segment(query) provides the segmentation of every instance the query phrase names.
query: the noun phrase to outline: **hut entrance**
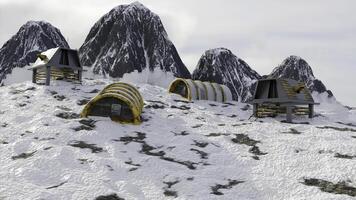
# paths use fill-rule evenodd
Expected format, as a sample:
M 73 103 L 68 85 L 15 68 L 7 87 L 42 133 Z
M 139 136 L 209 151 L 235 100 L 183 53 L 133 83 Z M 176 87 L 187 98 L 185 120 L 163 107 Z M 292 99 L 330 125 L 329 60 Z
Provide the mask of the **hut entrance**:
M 180 95 L 185 98 L 188 98 L 188 90 L 187 85 L 183 82 L 185 81 L 178 81 L 176 82 L 174 87 L 171 87 L 171 91 L 170 92 Z
M 97 101 L 95 105 L 90 109 L 89 115 L 96 116 L 109 117 L 115 120 L 127 122 L 132 122 L 134 119 L 133 113 L 127 104 L 119 99 L 111 97 L 107 97 L 109 98 L 103 98 Z
M 112 121 L 118 122 L 134 124 L 141 124 L 141 115 L 144 105 L 142 96 L 136 88 L 126 83 L 121 82 L 117 82 L 109 85 L 105 87 L 102 91 L 86 104 L 81 113 L 81 117 L 96 116 L 106 117 L 110 117 Z

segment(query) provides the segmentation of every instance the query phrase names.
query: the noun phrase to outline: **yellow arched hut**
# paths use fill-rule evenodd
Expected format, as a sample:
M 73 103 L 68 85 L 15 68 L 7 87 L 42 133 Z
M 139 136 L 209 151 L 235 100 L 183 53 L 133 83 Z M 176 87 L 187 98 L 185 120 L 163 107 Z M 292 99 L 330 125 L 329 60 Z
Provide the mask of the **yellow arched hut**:
M 123 123 L 141 124 L 141 118 L 140 116 L 142 112 L 144 103 L 141 95 L 137 89 L 133 86 L 129 84 L 121 82 L 117 82 L 109 85 L 104 88 L 100 93 L 87 103 L 81 113 L 81 117 L 95 116 L 110 117 L 114 121 Z

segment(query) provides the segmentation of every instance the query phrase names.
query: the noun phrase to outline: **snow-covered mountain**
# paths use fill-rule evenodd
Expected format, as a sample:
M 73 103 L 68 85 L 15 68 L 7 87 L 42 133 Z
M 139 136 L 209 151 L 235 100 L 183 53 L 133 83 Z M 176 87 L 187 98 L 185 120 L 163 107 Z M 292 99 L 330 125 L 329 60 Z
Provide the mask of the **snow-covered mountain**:
M 19 67 L 23 67 L 32 63 L 36 60 L 36 55 L 39 53 L 51 48 L 60 47 L 64 47 L 69 48 L 69 46 L 59 29 L 53 26 L 49 23 L 44 21 L 29 21 L 20 27 L 19 31 L 4 44 L 0 50 L 0 83 L 6 76 L 6 75 L 11 73 L 14 68 Z
M 347 109 L 335 104 L 326 104 L 316 105 L 315 109 L 317 116 L 311 120 L 306 117 L 297 117 L 292 124 L 280 122 L 285 116 L 275 118 L 249 119 L 252 113 L 251 107 L 239 102 L 222 103 L 205 101 L 186 102 L 180 96 L 168 93 L 166 89 L 148 84 L 136 84 L 145 101 L 142 125 L 137 126 L 112 122 L 109 118 L 94 117 L 86 119 L 78 118 L 84 104 L 106 86 L 111 80 L 84 80 L 82 85 L 75 85 L 65 82 L 53 81 L 51 86 L 42 86 L 27 82 L 0 87 L 0 199 L 12 200 L 25 199 L 87 200 L 124 199 L 129 200 L 146 199 L 150 200 L 179 199 L 185 200 L 236 199 L 253 200 L 278 199 L 317 199 L 350 200 L 356 197 L 356 123 L 356 112 Z
M 333 97 L 333 93 L 325 87 L 325 85 L 318 79 L 316 79 L 313 73 L 312 69 L 307 62 L 303 59 L 301 57 L 292 55 L 287 58 L 278 66 L 274 69 L 270 75 L 270 77 L 278 77 L 289 78 L 300 81 L 305 82 L 310 91 L 320 93 L 328 92 L 327 93 L 329 97 Z
M 125 73 L 129 73 L 135 70 L 140 72 L 146 68 L 148 68 L 152 71 L 159 69 L 165 72 L 172 72 L 175 76 L 180 77 L 189 78 L 190 74 L 180 58 L 176 49 L 172 42 L 170 41 L 161 21 L 158 15 L 152 12 L 138 1 L 127 5 L 121 5 L 116 7 L 99 19 L 91 29 L 84 43 L 80 48 L 79 51 L 82 64 L 86 66 L 93 66 L 94 73 L 107 74 L 112 77 L 122 77 Z
M 249 66 L 246 62 L 239 58 L 235 55 L 229 50 L 225 48 L 217 48 L 208 50 L 202 55 L 198 63 L 196 68 L 193 73 L 193 79 L 197 80 L 215 82 L 225 85 L 229 87 L 233 95 L 233 99 L 244 102 L 249 99 L 253 95 L 253 91 L 255 87 L 255 83 L 257 79 L 261 78 L 261 76 Z

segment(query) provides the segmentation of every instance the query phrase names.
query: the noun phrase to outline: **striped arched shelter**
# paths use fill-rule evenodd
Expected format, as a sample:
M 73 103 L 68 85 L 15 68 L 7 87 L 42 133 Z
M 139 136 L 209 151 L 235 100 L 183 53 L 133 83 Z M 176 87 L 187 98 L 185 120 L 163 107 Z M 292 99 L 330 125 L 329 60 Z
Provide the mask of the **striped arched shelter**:
M 173 93 L 178 94 L 187 99 L 190 101 L 193 100 L 208 100 L 221 102 L 232 101 L 232 95 L 230 90 L 227 86 L 215 83 L 208 82 L 204 82 L 197 80 L 196 80 L 177 78 L 170 84 L 169 89 L 168 89 L 170 93 Z
M 133 86 L 129 84 L 121 82 L 117 82 L 109 85 L 105 87 L 102 91 L 86 104 L 81 113 L 81 117 L 96 116 L 106 117 L 110 117 L 114 121 L 122 123 L 140 124 L 141 120 L 140 116 L 142 112 L 144 103 L 141 95 L 137 89 Z

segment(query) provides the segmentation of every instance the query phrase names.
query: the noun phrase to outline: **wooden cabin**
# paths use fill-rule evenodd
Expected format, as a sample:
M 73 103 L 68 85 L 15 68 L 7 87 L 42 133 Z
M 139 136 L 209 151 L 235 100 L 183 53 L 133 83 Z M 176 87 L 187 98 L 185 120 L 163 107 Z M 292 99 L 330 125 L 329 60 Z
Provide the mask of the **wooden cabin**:
M 33 71 L 32 82 L 41 84 L 50 85 L 50 80 L 63 80 L 77 83 L 81 83 L 82 77 L 82 73 L 83 69 L 81 65 L 77 50 L 58 47 L 56 48 L 50 49 L 37 55 L 38 58 L 30 69 Z
M 256 117 L 274 117 L 279 114 L 286 114 L 286 122 L 292 122 L 292 115 L 308 115 L 311 119 L 314 114 L 314 107 L 315 103 L 310 92 L 304 83 L 295 80 L 282 78 L 273 78 L 271 79 L 263 79 L 258 81 L 255 92 L 253 98 L 249 103 L 253 104 L 253 115 Z

